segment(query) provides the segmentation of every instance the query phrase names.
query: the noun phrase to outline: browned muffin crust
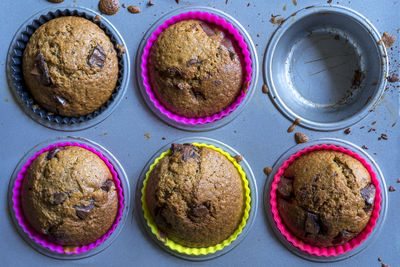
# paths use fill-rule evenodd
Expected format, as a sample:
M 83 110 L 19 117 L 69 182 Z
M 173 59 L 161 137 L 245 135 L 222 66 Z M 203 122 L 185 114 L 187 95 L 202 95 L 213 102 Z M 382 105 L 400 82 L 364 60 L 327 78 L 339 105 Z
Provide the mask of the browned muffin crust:
M 23 181 L 22 190 L 22 206 L 25 217 L 34 230 L 45 235 L 52 241 L 64 245 L 70 245 L 74 246 L 88 244 L 94 242 L 108 231 L 114 222 L 118 207 L 118 197 L 112 176 L 106 164 L 95 154 L 83 148 L 75 146 L 58 147 L 40 155 L 32 162 Z
M 151 53 L 150 68 L 150 77 L 154 93 L 160 102 L 173 113 L 187 117 L 203 117 L 215 114 L 227 108 L 238 97 L 243 85 L 243 72 L 240 60 L 232 41 L 218 28 L 198 20 L 185 20 L 172 25 L 163 31 L 154 44 Z
M 280 216 L 285 224 L 293 234 L 307 243 L 320 247 L 342 245 L 358 235 L 366 226 L 371 216 L 375 195 L 375 187 L 371 182 L 371 177 L 367 170 L 359 161 L 344 153 L 333 151 L 322 150 L 308 153 L 295 160 L 285 171 L 278 184 L 278 208 Z
M 24 52 L 23 61 L 23 72 L 25 81 L 33 97 L 38 104 L 47 110 L 62 116 L 77 117 L 89 114 L 99 108 L 109 99 L 115 88 L 118 77 L 118 60 L 116 52 L 110 39 L 100 27 L 86 19 L 72 16 L 53 19 L 39 27 L 31 37 Z
M 170 153 L 159 161 L 150 174 L 146 188 L 146 202 L 151 215 L 160 230 L 166 234 L 169 239 L 184 246 L 191 247 L 207 247 L 215 245 L 227 239 L 238 227 L 242 219 L 244 207 L 244 191 L 240 176 L 234 165 L 221 153 L 205 147 L 197 147 L 191 144 L 172 144 Z

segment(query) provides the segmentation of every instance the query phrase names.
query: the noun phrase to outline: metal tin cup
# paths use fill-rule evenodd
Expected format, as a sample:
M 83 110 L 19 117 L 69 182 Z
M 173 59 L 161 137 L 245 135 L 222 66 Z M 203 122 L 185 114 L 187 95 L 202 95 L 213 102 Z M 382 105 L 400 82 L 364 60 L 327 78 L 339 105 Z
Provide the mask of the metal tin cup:
M 337 139 L 329 138 L 322 138 L 305 143 L 293 146 L 283 153 L 274 165 L 272 171 L 267 180 L 265 186 L 263 199 L 265 208 L 270 225 L 279 240 L 285 245 L 288 250 L 301 257 L 311 261 L 322 262 L 332 262 L 346 259 L 359 253 L 377 239 L 384 223 L 387 211 L 387 196 L 385 179 L 379 167 L 372 157 L 366 153 L 363 149 L 349 142 Z M 371 175 L 371 181 L 376 187 L 376 196 L 370 220 L 362 232 L 356 237 L 340 246 L 324 248 L 314 247 L 301 241 L 289 231 L 280 218 L 279 212 L 276 208 L 276 185 L 279 179 L 280 174 L 291 164 L 289 163 L 302 155 L 315 150 L 333 150 L 345 153 L 355 158 L 361 162 Z
M 254 92 L 258 76 L 258 61 L 256 51 L 253 43 L 249 35 L 241 24 L 228 14 L 214 8 L 198 6 L 191 6 L 174 10 L 162 17 L 152 25 L 146 33 L 139 46 L 136 59 L 136 73 L 138 85 L 142 95 L 146 103 L 153 112 L 162 120 L 170 125 L 180 129 L 191 131 L 206 131 L 221 127 L 234 119 L 244 108 L 250 100 Z M 238 49 L 238 53 L 242 59 L 242 66 L 244 77 L 242 88 L 243 88 L 233 103 L 223 110 L 210 116 L 199 118 L 188 118 L 175 114 L 162 105 L 153 92 L 148 73 L 149 57 L 154 42 L 165 28 L 179 21 L 189 19 L 198 19 L 218 26 L 228 33 L 232 39 L 237 45 Z
M 17 230 L 26 242 L 39 252 L 50 257 L 60 259 L 79 259 L 89 257 L 98 254 L 112 244 L 116 239 L 122 230 L 128 216 L 130 205 L 130 191 L 128 178 L 124 170 L 116 158 L 110 152 L 100 145 L 92 141 L 83 138 L 73 137 L 59 137 L 61 138 L 47 140 L 35 146 L 26 153 L 21 159 L 14 170 L 9 184 L 8 193 L 8 201 L 10 214 Z M 118 194 L 119 198 L 119 209 L 114 223 L 107 233 L 101 237 L 95 242 L 85 245 L 75 247 L 71 246 L 65 247 L 53 242 L 33 229 L 26 220 L 22 210 L 20 194 L 21 194 L 21 185 L 27 169 L 34 159 L 40 154 L 56 146 L 71 146 L 81 146 L 82 147 L 96 154 L 105 162 L 113 176 Z
M 185 259 L 195 261 L 200 261 L 212 259 L 225 254 L 236 246 L 245 238 L 254 222 L 258 203 L 258 197 L 256 183 L 254 175 L 247 161 L 243 158 L 241 162 L 237 162 L 232 158 L 236 155 L 241 155 L 237 151 L 222 142 L 208 138 L 202 137 L 192 137 L 190 138 L 182 138 L 174 141 L 164 146 L 152 156 L 142 171 L 136 189 L 136 197 L 135 201 L 138 214 L 138 219 L 142 222 L 144 229 L 153 240 L 163 249 L 175 256 Z M 144 204 L 142 199 L 144 195 L 143 191 L 147 182 L 147 175 L 158 161 L 168 152 L 172 143 L 194 143 L 199 146 L 205 146 L 224 154 L 230 161 L 234 163 L 240 174 L 244 183 L 244 189 L 247 200 L 246 201 L 242 221 L 234 233 L 226 240 L 221 243 L 209 248 L 187 248 L 170 240 L 158 230 L 156 225 L 147 217 L 147 205 Z
M 274 34 L 269 43 L 264 62 L 264 78 L 270 90 L 271 99 L 281 112 L 290 119 L 300 118 L 302 126 L 312 129 L 324 131 L 335 130 L 347 127 L 364 118 L 377 103 L 384 91 L 388 69 L 388 63 L 386 50 L 380 39 L 379 33 L 369 21 L 362 15 L 346 7 L 332 5 L 328 6 L 311 6 L 294 13 L 281 24 Z
M 113 25 L 106 19 L 94 11 L 81 7 L 74 6 L 72 7 L 67 7 L 47 8 L 38 12 L 26 20 L 19 28 L 16 32 L 11 42 L 7 55 L 6 68 L 9 87 L 18 103 L 27 115 L 40 124 L 49 128 L 65 131 L 75 131 L 85 129 L 93 126 L 99 123 L 109 116 L 114 110 L 123 97 L 129 81 L 130 67 L 128 50 L 122 37 Z M 24 82 L 22 70 L 22 60 L 25 47 L 34 31 L 49 20 L 63 16 L 76 16 L 85 18 L 99 26 L 111 40 L 117 53 L 119 64 L 118 63 L 119 70 L 117 83 L 113 93 L 107 101 L 99 108 L 93 112 L 87 115 L 79 117 L 65 117 L 47 111 L 36 104 L 27 87 Z M 98 16 L 99 20 L 94 18 Z

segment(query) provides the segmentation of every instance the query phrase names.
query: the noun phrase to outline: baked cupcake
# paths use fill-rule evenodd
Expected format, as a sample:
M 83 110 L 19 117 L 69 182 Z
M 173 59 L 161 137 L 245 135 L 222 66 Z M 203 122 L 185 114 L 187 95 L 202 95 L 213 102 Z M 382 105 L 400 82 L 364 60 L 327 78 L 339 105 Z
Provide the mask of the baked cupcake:
M 199 20 L 192 19 L 180 21 L 168 27 L 158 36 L 151 50 L 149 65 L 149 74 L 153 92 L 161 104 L 173 113 L 188 118 L 199 118 L 214 115 L 225 109 L 233 103 L 239 95 L 243 87 L 243 70 L 240 59 L 235 46 L 228 35 L 217 26 Z
M 118 209 L 118 196 L 112 175 L 109 169 L 102 159 L 91 151 L 77 146 L 56 147 L 37 156 L 30 165 L 22 183 L 21 200 L 24 216 L 29 224 L 35 231 L 44 235 L 51 242 L 65 246 L 77 246 L 86 245 L 94 242 L 107 233 L 112 226 L 116 218 Z
M 165 234 L 167 238 L 183 246 L 191 248 L 204 248 L 214 246 L 229 238 L 238 228 L 242 220 L 245 207 L 245 196 L 243 183 L 237 169 L 224 155 L 210 148 L 188 144 L 172 144 L 170 152 L 162 158 L 158 162 L 152 170 L 148 178 L 145 189 L 145 199 L 149 213 L 159 230 Z
M 282 221 L 291 233 L 306 243 L 321 248 L 341 245 L 351 240 L 363 231 L 370 219 L 375 197 L 375 187 L 371 182 L 370 174 L 363 164 L 351 156 L 341 152 L 328 150 L 321 150 L 307 153 L 301 156 L 291 163 L 280 178 L 277 189 L 277 208 Z
M 23 54 L 23 73 L 25 82 L 35 101 L 46 110 L 67 117 L 80 117 L 91 113 L 98 109 L 109 99 L 115 88 L 118 77 L 118 58 L 112 42 L 102 29 L 87 19 L 73 16 L 67 16 L 53 19 L 39 27 L 33 34 L 29 40 Z

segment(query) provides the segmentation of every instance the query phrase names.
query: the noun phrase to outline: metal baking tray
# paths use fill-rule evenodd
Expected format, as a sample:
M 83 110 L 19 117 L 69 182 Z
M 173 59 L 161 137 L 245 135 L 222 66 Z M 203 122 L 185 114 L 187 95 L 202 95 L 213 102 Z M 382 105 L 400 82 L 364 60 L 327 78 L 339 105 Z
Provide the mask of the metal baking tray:
M 9 66 L 6 60 L 14 36 L 30 17 L 56 9 L 86 9 L 90 15 L 98 12 L 97 0 L 66 0 L 60 4 L 53 4 L 44 0 L 36 1 L 13 0 L 0 2 L 1 33 L 0 48 L 2 61 L 0 73 L 0 144 L 2 203 L 5 213 L 0 219 L 3 240 L 0 244 L 3 266 L 46 266 L 65 265 L 122 266 L 132 265 L 145 266 L 185 266 L 190 264 L 220 266 L 310 266 L 326 260 L 302 255 L 289 247 L 272 226 L 267 210 L 265 189 L 268 190 L 269 180 L 263 171 L 264 166 L 272 166 L 276 169 L 288 153 L 304 148 L 307 144 L 295 146 L 294 133 L 286 133 L 296 116 L 303 121 L 294 130 L 307 134 L 311 144 L 325 142 L 340 144 L 369 155 L 369 159 L 383 178 L 382 186 L 385 208 L 377 231 L 365 245 L 353 253 L 329 260 L 331 266 L 379 266 L 380 261 L 395 267 L 400 259 L 400 234 L 399 230 L 400 186 L 395 180 L 400 179 L 399 83 L 386 83 L 386 74 L 399 73 L 399 39 L 400 4 L 396 1 L 326 1 L 297 0 L 274 1 L 237 1 L 227 0 L 203 1 L 181 0 L 179 4 L 172 0 L 153 0 L 155 6 L 148 6 L 146 1 L 119 1 L 127 6 L 133 4 L 141 7 L 141 14 L 131 14 L 123 6 L 115 16 L 102 16 L 116 35 L 124 40 L 127 50 L 125 62 L 129 63 L 129 73 L 124 74 L 126 85 L 113 107 L 95 120 L 83 125 L 52 127 L 35 119 L 22 105 L 10 85 Z M 129 213 L 118 235 L 104 247 L 86 257 L 54 259 L 33 248 L 20 234 L 10 211 L 8 187 L 14 172 L 37 145 L 61 138 L 69 140 L 72 135 L 109 152 L 129 181 Z M 142 221 L 140 205 L 138 199 L 143 173 L 152 158 L 174 140 L 214 140 L 214 144 L 220 144 L 233 153 L 241 152 L 255 178 L 257 202 L 252 224 L 240 242 L 217 257 L 206 258 L 202 261 L 177 257 L 158 245 L 148 233 Z M 172 14 L 200 10 L 217 10 L 222 17 L 229 18 L 248 34 L 248 43 L 255 63 L 251 90 L 243 106 L 218 123 L 204 127 L 184 127 L 170 123 L 155 112 L 141 90 L 138 59 L 145 38 L 158 23 Z M 341 89 L 350 83 L 355 68 L 373 70 L 373 74 L 366 73 L 367 87 L 351 92 Z M 348 17 L 368 29 L 365 35 L 357 33 L 344 18 L 333 18 L 325 14 L 334 9 L 344 10 Z M 375 42 L 385 31 L 398 37 L 393 47 L 386 50 Z M 302 17 L 319 12 L 323 15 L 306 21 Z M 349 57 L 351 65 L 341 65 L 341 57 Z M 262 94 L 261 86 L 267 83 L 270 94 Z M 306 23 L 318 25 L 307 33 Z M 329 35 L 340 43 L 329 42 L 324 39 Z M 390 185 L 399 188 L 394 192 L 387 192 Z M 305 23 L 294 31 L 287 28 Z M 271 22 L 286 19 L 280 26 Z M 375 63 L 376 57 L 383 60 L 378 67 Z M 314 89 L 320 85 L 320 90 L 302 89 L 308 86 Z M 349 134 L 344 133 L 345 128 L 352 128 Z M 382 134 L 387 134 L 387 140 L 380 138 Z M 345 54 L 335 54 L 331 51 L 341 51 Z M 305 96 L 296 102 L 297 95 Z M 338 28 L 348 29 L 344 31 L 334 31 Z

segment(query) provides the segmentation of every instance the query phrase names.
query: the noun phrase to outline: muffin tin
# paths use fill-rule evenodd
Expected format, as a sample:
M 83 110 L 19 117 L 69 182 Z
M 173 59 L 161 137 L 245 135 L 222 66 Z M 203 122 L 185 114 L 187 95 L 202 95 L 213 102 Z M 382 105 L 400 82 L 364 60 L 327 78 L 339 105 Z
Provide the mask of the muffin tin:
M 79 260 L 73 263 L 100 266 L 138 264 L 188 265 L 181 258 L 193 261 L 206 261 L 198 264 L 222 266 L 231 265 L 309 265 L 313 261 L 329 261 L 333 265 L 372 265 L 380 256 L 384 263 L 395 265 L 400 242 L 397 226 L 400 220 L 394 211 L 399 208 L 400 198 L 396 192 L 387 193 L 387 185 L 396 186 L 396 179 L 400 177 L 398 165 L 399 152 L 393 148 L 400 146 L 400 136 L 397 123 L 399 115 L 399 97 L 394 84 L 386 84 L 386 74 L 399 71 L 395 58 L 398 53 L 397 41 L 392 49 L 387 50 L 377 41 L 384 30 L 395 35 L 397 25 L 392 25 L 392 18 L 398 16 L 400 7 L 393 3 L 382 6 L 357 0 L 337 4 L 344 6 L 326 5 L 326 1 L 310 1 L 285 3 L 265 1 L 244 2 L 240 1 L 183 1 L 178 5 L 173 1 L 155 1 L 155 6 L 147 7 L 146 2 L 136 3 L 143 11 L 139 14 L 131 14 L 123 7 L 115 16 L 101 16 L 101 22 L 119 44 L 125 44 L 126 52 L 122 56 L 124 65 L 120 77 L 121 89 L 107 108 L 92 119 L 73 122 L 64 121 L 54 122 L 35 113 L 20 96 L 15 81 L 22 82 L 11 74 L 17 70 L 11 66 L 20 62 L 12 60 L 15 46 L 25 28 L 41 16 L 66 10 L 92 18 L 97 14 L 97 0 L 75 3 L 71 0 L 67 0 L 62 4 L 54 4 L 44 1 L 35 4 L 17 0 L 0 10 L 2 17 L 8 17 L 7 37 L 0 40 L 2 47 L 10 47 L 0 78 L 5 89 L 8 81 L 9 90 L 1 90 L 0 112 L 2 169 L 4 202 L 11 204 L 12 184 L 22 165 L 37 150 L 52 143 L 72 141 L 92 146 L 108 158 L 121 176 L 127 203 L 122 219 L 114 233 L 102 244 L 86 253 L 69 255 L 52 253 L 33 242 L 17 224 L 12 206 L 7 207 L 11 215 L 0 217 L 0 226 L 5 230 L 1 249 L 5 265 L 24 265 L 34 262 L 39 265 L 55 265 L 53 258 Z M 298 251 L 278 233 L 268 211 L 267 196 L 273 173 L 268 178 L 262 171 L 264 167 L 274 165 L 273 174 L 287 156 L 308 146 L 322 143 L 336 144 L 352 150 L 363 156 L 372 165 L 381 185 L 382 207 L 377 225 L 366 241 L 352 251 L 336 257 L 316 257 Z M 239 152 L 246 158 L 241 164 L 249 178 L 253 201 L 250 215 L 244 230 L 234 242 L 217 253 L 200 257 L 188 257 L 169 250 L 148 232 L 140 204 L 140 191 L 144 175 L 149 166 L 161 152 L 167 150 L 173 140 L 177 142 L 201 142 L 220 147 L 233 156 Z M 153 31 L 168 18 L 188 11 L 203 11 L 215 14 L 230 22 L 242 35 L 248 47 L 252 61 L 252 78 L 247 95 L 237 109 L 224 118 L 208 124 L 189 126 L 175 123 L 156 111 L 146 97 L 140 76 L 140 60 L 143 47 Z M 332 52 L 339 48 L 360 54 L 350 58 L 353 65 L 335 75 L 346 75 L 344 79 L 327 79 L 328 91 L 301 91 L 306 81 L 301 80 L 314 70 L 319 71 L 321 66 L 340 63 Z M 333 91 L 338 83 L 346 87 L 351 84 L 354 72 L 359 67 L 366 75 L 360 90 L 356 89 L 351 96 L 346 90 Z M 297 116 L 302 120 L 296 130 L 307 134 L 312 139 L 308 143 L 294 146 L 293 133 L 285 132 Z M 322 53 L 322 61 L 308 69 L 300 66 L 306 61 L 314 61 L 318 52 Z M 318 88 L 329 75 L 325 74 L 312 81 L 310 88 Z M 270 23 L 271 16 L 279 15 L 286 19 L 280 26 Z M 75 137 L 58 137 L 66 134 L 56 130 L 74 131 Z M 269 86 L 269 95 L 262 94 L 261 87 L 264 82 Z M 351 125 L 351 134 L 345 135 L 341 129 Z M 343 97 L 347 98 L 337 106 L 330 105 Z M 194 137 L 193 131 L 202 131 L 202 137 Z M 388 140 L 377 140 L 382 134 L 387 134 Z M 13 8 L 15 13 L 11 17 L 6 11 Z M 263 68 L 258 69 L 258 61 L 263 60 Z M 71 261 L 58 261 L 59 264 L 71 264 Z M 2 49 L 4 59 L 7 51 Z M 312 45 L 311 53 L 306 51 Z M 377 32 L 372 23 L 381 31 Z M 322 40 L 320 45 L 312 46 Z

